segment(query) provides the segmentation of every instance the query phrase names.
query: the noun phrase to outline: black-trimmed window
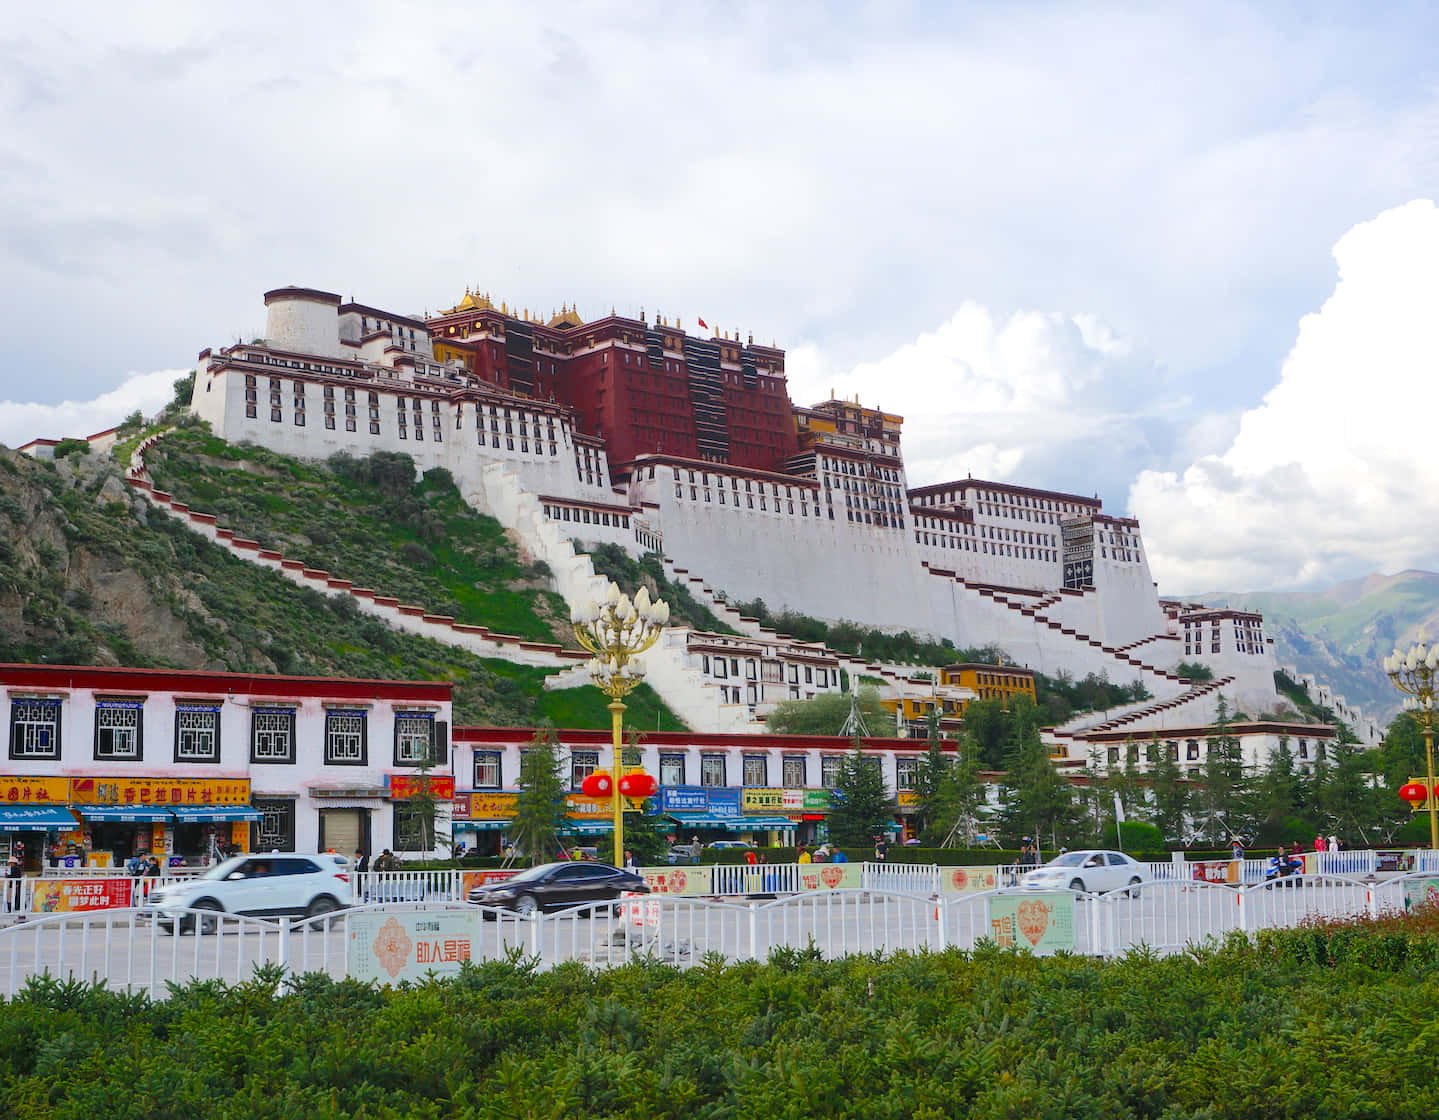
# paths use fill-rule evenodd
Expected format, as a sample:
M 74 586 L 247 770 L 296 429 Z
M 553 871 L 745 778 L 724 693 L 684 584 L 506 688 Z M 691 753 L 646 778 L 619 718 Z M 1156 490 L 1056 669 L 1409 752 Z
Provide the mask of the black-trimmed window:
M 220 709 L 218 705 L 176 704 L 175 718 L 174 757 L 175 763 L 218 763 L 220 759 Z
M 260 819 L 253 827 L 255 835 L 254 848 L 259 851 L 295 851 L 295 799 L 262 799 L 256 798 L 253 803 L 261 815 Z
M 473 788 L 478 789 L 490 789 L 497 790 L 502 788 L 502 751 L 476 751 L 473 755 Z
M 918 777 L 920 759 L 916 757 L 907 757 L 901 756 L 896 758 L 896 789 L 909 791 L 916 788 Z
M 325 715 L 325 765 L 367 765 L 367 711 L 363 709 L 329 709 Z
M 844 758 L 837 755 L 823 755 L 821 759 L 821 784 L 824 789 L 838 789 L 840 771 Z
M 61 700 L 46 698 L 14 698 L 11 707 L 10 759 L 15 760 L 35 759 L 44 760 L 59 760 L 61 745 Z
M 742 786 L 750 788 L 758 788 L 767 787 L 768 757 L 764 754 L 745 754 L 742 759 L 743 777 Z
M 295 760 L 295 721 L 296 713 L 294 708 L 258 707 L 252 709 L 252 724 L 250 762 L 257 764 L 293 764 Z
M 722 754 L 708 754 L 701 757 L 700 785 L 710 787 L 722 787 L 727 785 L 726 772 L 726 756 Z
M 144 702 L 140 700 L 96 700 L 95 720 L 94 759 L 99 760 L 122 761 L 143 761 L 143 714 Z
M 433 712 L 399 711 L 394 714 L 394 766 L 423 766 L 438 761 L 435 738 L 436 724 Z
M 599 768 L 599 751 L 593 751 L 571 750 L 570 755 L 571 783 L 571 790 L 576 791 L 580 789 L 584 779 Z
M 663 786 L 680 786 L 686 784 L 686 759 L 685 754 L 661 754 L 659 761 L 659 784 Z
M 788 789 L 802 789 L 806 787 L 807 767 L 807 760 L 805 756 L 785 756 L 782 760 L 782 787 Z
M 427 818 L 425 809 L 420 806 L 395 803 L 393 817 L 393 851 L 430 853 L 434 845 L 433 822 Z

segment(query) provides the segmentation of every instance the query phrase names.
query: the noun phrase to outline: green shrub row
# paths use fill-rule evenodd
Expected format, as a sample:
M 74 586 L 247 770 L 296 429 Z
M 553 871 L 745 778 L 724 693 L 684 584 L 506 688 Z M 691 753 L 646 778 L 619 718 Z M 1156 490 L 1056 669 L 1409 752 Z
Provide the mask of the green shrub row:
M 616 1117 L 721 1120 L 823 1117 L 901 1120 L 1079 1117 L 1176 1119 L 1428 1116 L 1439 1110 L 1439 1087 L 1432 1074 L 1433 1009 L 1439 999 L 1433 915 L 1274 933 L 1253 944 L 1240 935 L 1167 957 L 1140 951 L 1111 962 L 1070 955 L 1040 959 L 998 948 L 823 960 L 815 950 L 777 950 L 766 963 L 725 964 L 716 955 L 685 971 L 650 962 L 602 971 L 571 963 L 543 972 L 518 959 L 472 965 L 456 978 L 388 990 L 313 974 L 285 981 L 275 969 L 245 981 L 190 984 L 158 1001 L 43 979 L 0 1007 L 0 1113 L 18 1120 L 165 1117 L 330 1118 L 378 1117 Z M 1303 947 L 1320 941 L 1329 947 L 1322 961 Z

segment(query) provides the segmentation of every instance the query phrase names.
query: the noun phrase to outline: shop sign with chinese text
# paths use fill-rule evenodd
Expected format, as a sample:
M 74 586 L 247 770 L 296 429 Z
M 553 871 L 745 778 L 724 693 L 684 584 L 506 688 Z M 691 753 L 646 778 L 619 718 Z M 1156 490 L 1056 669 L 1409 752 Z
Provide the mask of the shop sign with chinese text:
M 69 794 L 69 780 L 65 778 L 43 777 L 8 777 L 0 777 L 0 804 L 66 804 Z
M 75 777 L 69 780 L 69 800 L 74 804 L 120 805 L 247 805 L 250 799 L 250 779 L 232 779 L 113 777 Z
M 412 774 L 387 774 L 389 796 L 391 800 L 408 800 L 420 794 L 428 781 L 429 794 L 437 800 L 452 800 L 455 793 L 455 780 L 453 776 Z

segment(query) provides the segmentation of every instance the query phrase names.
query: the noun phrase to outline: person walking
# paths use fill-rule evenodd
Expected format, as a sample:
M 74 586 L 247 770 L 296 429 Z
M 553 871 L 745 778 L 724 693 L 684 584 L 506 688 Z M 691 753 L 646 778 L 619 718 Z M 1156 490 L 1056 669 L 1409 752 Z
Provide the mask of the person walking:
M 810 864 L 813 862 L 812 857 L 809 851 L 805 846 L 801 845 L 799 849 L 796 862 L 799 864 Z
M 357 874 L 364 874 L 368 872 L 370 863 L 369 858 L 361 849 L 356 849 L 354 856 L 353 870 Z

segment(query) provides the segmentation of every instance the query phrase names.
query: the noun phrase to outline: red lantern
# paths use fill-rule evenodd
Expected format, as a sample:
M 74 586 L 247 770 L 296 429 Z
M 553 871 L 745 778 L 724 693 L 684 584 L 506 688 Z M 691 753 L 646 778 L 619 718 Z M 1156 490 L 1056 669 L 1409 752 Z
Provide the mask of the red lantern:
M 594 771 L 581 782 L 581 790 L 585 795 L 593 797 L 607 797 L 611 795 L 613 790 L 613 785 L 609 774 L 604 771 Z
M 1414 805 L 1424 802 L 1428 796 L 1428 791 L 1423 783 L 1415 782 L 1409 782 L 1400 788 L 1398 795 L 1401 799 Z
M 627 797 L 634 798 L 643 798 L 651 795 L 659 788 L 656 782 L 649 774 L 637 773 L 627 774 L 620 779 L 619 786 L 620 792 Z

